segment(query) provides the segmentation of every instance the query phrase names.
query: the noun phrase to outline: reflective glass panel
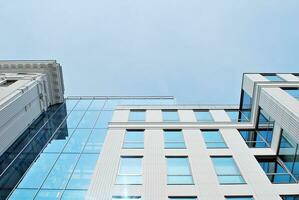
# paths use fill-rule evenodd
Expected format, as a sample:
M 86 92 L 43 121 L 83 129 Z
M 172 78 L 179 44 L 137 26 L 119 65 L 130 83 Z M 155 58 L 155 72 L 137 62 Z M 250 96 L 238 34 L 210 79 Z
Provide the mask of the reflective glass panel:
M 186 148 L 182 131 L 180 130 L 164 130 L 164 145 L 166 149 L 184 149 Z
M 9 198 L 11 200 L 22 200 L 26 199 L 31 200 L 29 199 L 34 199 L 35 196 L 38 190 L 36 189 L 16 189 L 13 193 Z
M 243 90 L 242 89 L 241 96 L 240 109 L 239 109 L 242 114 L 243 115 L 239 115 L 239 120 L 241 121 L 246 120 L 250 120 L 251 118 L 251 114 L 252 100 L 250 96 Z
M 78 126 L 78 128 L 93 128 L 96 121 L 100 113 L 99 111 L 87 111 L 84 115 L 80 122 Z
M 92 129 L 76 129 L 72 135 L 72 136 L 69 140 L 64 149 L 63 152 L 72 153 L 81 153 L 84 148 Z
M 179 121 L 179 116 L 177 110 L 162 110 L 163 117 L 163 121 Z
M 96 123 L 95 128 L 106 128 L 108 127 L 108 123 L 111 121 L 113 113 L 113 111 L 101 111 L 100 115 Z
M 284 81 L 284 80 L 275 74 L 262 74 L 264 77 L 270 81 L 278 82 L 283 81 Z
M 214 121 L 212 116 L 210 112 L 208 111 L 210 110 L 196 110 L 194 111 L 197 121 L 200 122 L 212 122 Z
M 35 199 L 40 200 L 59 200 L 61 198 L 62 192 L 61 190 L 40 190 L 35 198 Z
M 227 148 L 227 146 L 219 131 L 217 130 L 202 130 L 202 134 L 206 144 L 207 148 Z
M 89 99 L 83 100 L 81 99 L 74 108 L 74 110 L 87 110 L 92 101 L 93 100 L 87 100 Z
M 88 110 L 100 110 L 102 109 L 104 105 L 106 100 L 104 99 L 95 99 L 97 100 L 93 100 L 93 101 L 89 107 Z
M 144 110 L 130 110 L 129 119 L 129 121 L 145 121 L 145 115 L 146 111 Z
M 85 197 L 87 191 L 85 190 L 65 190 L 61 199 L 62 200 L 83 200 Z
M 214 165 L 215 170 L 218 177 L 220 184 L 244 184 L 245 182 L 239 170 L 232 157 L 211 157 L 212 161 Z
M 116 184 L 142 184 L 142 157 L 121 157 L 120 161 L 118 174 L 116 182 Z
M 187 157 L 166 157 L 167 161 L 167 181 L 169 185 L 184 184 L 184 185 L 193 184 L 193 180 L 191 172 L 189 165 L 189 162 Z
M 123 148 L 130 149 L 140 149 L 144 148 L 144 131 L 142 130 L 127 130 L 125 134 L 125 140 L 124 138 Z
M 100 153 L 101 150 L 104 143 L 104 142 L 106 135 L 107 129 L 93 129 L 93 130 L 88 139 L 85 145 L 83 153 Z

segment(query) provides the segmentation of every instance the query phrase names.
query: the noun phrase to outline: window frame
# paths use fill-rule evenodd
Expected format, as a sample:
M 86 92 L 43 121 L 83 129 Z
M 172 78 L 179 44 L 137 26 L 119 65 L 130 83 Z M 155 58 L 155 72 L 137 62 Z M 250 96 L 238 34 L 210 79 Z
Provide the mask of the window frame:
M 162 112 L 162 118 L 163 122 L 178 122 L 180 121 L 180 117 L 179 114 L 178 109 L 163 109 L 161 110 Z M 165 119 L 164 113 L 168 113 L 166 112 L 171 113 L 176 113 L 176 119 Z
M 130 109 L 128 121 L 131 122 L 145 122 L 146 120 L 146 109 Z M 139 113 L 144 113 L 143 119 L 131 119 L 132 115 L 132 113 L 136 112 L 135 113 L 141 112 Z
M 122 147 L 122 149 L 144 149 L 144 143 L 145 129 L 126 129 L 126 133 L 125 131 Z M 143 134 L 143 140 L 141 141 L 126 141 L 126 139 L 128 132 L 142 132 Z M 142 142 L 142 147 L 126 147 L 126 145 L 131 144 L 137 144 L 139 143 L 141 144 Z
M 212 109 L 193 109 L 194 114 L 197 122 L 206 123 L 210 123 L 215 122 L 215 120 L 213 116 L 210 111 Z M 209 119 L 203 119 L 203 120 L 198 118 L 198 114 L 196 113 L 208 113 L 209 117 Z
M 167 179 L 167 185 L 195 185 L 192 173 L 191 165 L 190 164 L 189 157 L 187 156 L 165 156 L 166 166 L 167 171 L 166 175 Z M 168 170 L 168 166 L 169 168 L 167 160 L 169 158 L 183 158 L 187 159 L 187 166 L 190 173 L 189 175 L 179 174 L 173 174 L 169 175 Z M 191 178 L 192 182 L 193 183 L 169 183 L 168 178 L 170 176 L 187 176 Z
M 139 156 L 140 155 L 136 156 L 120 156 L 119 162 L 118 163 L 118 167 L 115 183 L 115 185 L 143 185 L 143 156 Z M 139 175 L 138 173 L 134 174 L 121 174 L 120 172 L 122 165 L 122 163 L 121 162 L 123 158 L 136 158 L 141 159 L 141 164 L 140 169 L 141 173 Z M 141 183 L 118 183 L 118 177 L 120 176 L 130 176 L 128 177 L 140 176 L 141 178 Z
M 164 149 L 187 149 L 184 136 L 182 129 L 163 129 L 163 133 L 164 145 Z M 174 134 L 172 133 L 168 133 L 171 132 L 180 132 L 181 135 L 183 140 L 181 141 L 166 141 L 166 133 L 170 134 Z M 183 144 L 183 147 L 167 147 L 167 145 L 168 143 L 173 144 L 178 144 L 176 143 L 181 144 L 179 143 Z

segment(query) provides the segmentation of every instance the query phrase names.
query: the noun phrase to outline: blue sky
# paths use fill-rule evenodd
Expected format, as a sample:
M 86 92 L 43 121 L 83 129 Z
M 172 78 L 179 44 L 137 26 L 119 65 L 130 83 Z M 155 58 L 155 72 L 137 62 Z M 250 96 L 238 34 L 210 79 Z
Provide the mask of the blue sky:
M 242 76 L 242 72 L 299 72 L 299 0 L 273 0 L 269 1 L 253 0 L 109 0 L 28 0 L 24 1 L 14 0 L 7 1 L 0 0 L 0 59 L 55 59 L 62 64 L 65 79 L 66 95 L 174 95 L 179 103 L 238 103 Z

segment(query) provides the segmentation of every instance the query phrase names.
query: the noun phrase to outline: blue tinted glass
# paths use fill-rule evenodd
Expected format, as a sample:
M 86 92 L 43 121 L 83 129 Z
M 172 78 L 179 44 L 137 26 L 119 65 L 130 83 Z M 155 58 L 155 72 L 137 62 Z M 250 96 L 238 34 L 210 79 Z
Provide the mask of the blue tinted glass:
M 283 200 L 299 200 L 299 195 L 283 195 L 281 196 Z
M 253 197 L 227 197 L 224 199 L 229 200 L 254 200 Z
M 164 142 L 165 148 L 172 149 L 179 149 L 186 148 L 183 135 L 181 131 L 177 131 L 165 130 L 164 133 Z
M 189 169 L 189 165 L 188 158 L 184 157 L 167 157 L 167 176 L 168 184 L 193 184 L 193 181 L 190 168 Z
M 194 112 L 196 116 L 197 121 L 202 122 L 210 122 L 214 121 L 212 117 L 212 116 L 209 111 L 198 111 L 200 110 Z
M 78 102 L 78 100 L 73 100 L 67 99 L 65 102 L 67 110 L 72 110 Z
M 117 178 L 116 183 L 119 184 L 142 184 L 142 157 L 122 157 L 120 161 L 119 169 Z
M 64 152 L 73 153 L 81 153 L 86 143 L 91 132 L 91 129 L 76 129 L 72 135 L 64 149 Z
M 219 131 L 203 131 L 203 133 L 202 131 L 203 137 L 207 146 L 207 148 L 227 148 L 227 146 L 224 141 Z
M 62 197 L 61 200 L 80 200 L 84 199 L 87 191 L 85 190 L 65 190 L 65 192 L 64 192 Z
M 75 129 L 59 129 L 55 134 L 53 138 L 47 145 L 43 152 L 54 153 L 60 153 L 65 146 L 72 134 L 74 130 Z
M 270 144 L 272 140 L 272 130 L 259 131 L 251 130 L 241 130 L 240 133 L 243 138 L 248 146 L 248 147 L 253 148 L 265 148 L 270 147 Z
M 19 185 L 18 188 L 39 188 L 41 185 L 57 159 L 59 154 L 52 154 L 42 153 L 40 156 L 27 173 Z
M 96 123 L 95 128 L 106 128 L 108 127 L 108 123 L 111 121 L 113 113 L 113 111 L 101 111 L 100 115 Z
M 231 121 L 236 122 L 238 121 L 239 115 L 239 111 L 235 111 L 227 110 L 226 112 L 231 120 Z
M 104 105 L 106 100 L 104 99 L 96 99 L 98 100 L 93 100 L 93 101 L 89 107 L 88 110 L 100 110 L 102 109 Z
M 93 101 L 91 100 L 83 100 L 81 99 L 74 108 L 74 110 L 87 110 L 87 109 L 91 103 Z
M 129 121 L 145 121 L 145 112 L 146 114 L 145 110 L 131 110 L 129 116 Z
M 162 110 L 163 116 L 163 121 L 179 121 L 179 118 L 177 110 Z
M 241 96 L 240 111 L 242 114 L 241 113 L 240 118 L 239 120 L 241 121 L 246 120 L 250 120 L 251 118 L 251 114 L 252 100 L 250 96 L 243 90 L 242 91 Z
M 50 173 L 49 174 L 42 187 L 42 188 L 49 189 L 63 189 L 66 185 L 69 179 L 74 168 L 79 157 L 79 154 L 61 154 Z
M 93 128 L 96 121 L 100 113 L 99 111 L 87 111 L 81 120 L 78 126 L 78 128 Z
M 82 118 L 84 114 L 85 111 L 72 111 L 69 116 L 68 115 L 66 122 L 67 120 L 67 124 L 68 128 L 75 128 L 79 125 L 78 124 Z
M 26 199 L 31 200 L 29 199 L 34 199 L 35 196 L 38 190 L 36 189 L 16 189 L 10 197 L 9 199 L 12 200 L 22 200 Z
M 88 139 L 88 140 L 85 145 L 83 153 L 100 153 L 101 150 L 106 136 L 107 129 L 93 129 L 93 130 Z
M 98 154 L 82 154 L 75 168 L 67 186 L 67 189 L 88 189 L 93 172 L 98 158 Z
M 144 132 L 142 131 L 127 131 L 125 135 L 124 144 L 123 143 L 123 148 L 144 148 Z
M 276 81 L 274 82 L 280 81 L 284 81 L 284 80 L 276 75 L 263 75 L 264 77 L 270 81 Z
M 299 99 L 299 89 L 297 88 L 293 88 L 295 89 L 284 89 L 284 91 L 285 91 L 290 95 L 297 99 Z
M 218 177 L 219 182 L 222 184 L 236 184 L 245 183 L 245 182 L 241 175 L 239 170 L 234 161 L 232 157 L 213 157 L 211 158 L 214 165 L 215 170 Z
M 57 200 L 61 198 L 62 192 L 61 190 L 40 190 L 37 195 L 35 199 L 40 200 L 54 200 L 58 199 Z

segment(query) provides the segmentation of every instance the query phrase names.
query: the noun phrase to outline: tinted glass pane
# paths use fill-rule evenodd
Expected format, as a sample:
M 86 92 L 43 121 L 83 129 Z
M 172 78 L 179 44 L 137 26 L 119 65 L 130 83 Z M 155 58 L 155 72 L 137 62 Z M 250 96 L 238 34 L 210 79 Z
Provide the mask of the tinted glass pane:
M 80 122 L 78 126 L 78 128 L 93 128 L 96 121 L 100 113 L 99 111 L 87 111 L 84 115 Z
M 218 177 L 218 179 L 221 184 L 234 184 L 245 183 L 245 182 L 241 175 L 239 170 L 234 161 L 232 157 L 212 157 L 212 161 L 214 165 L 215 170 Z
M 75 107 L 74 110 L 87 110 L 87 109 L 92 101 L 93 100 L 79 100 L 79 101 Z
M 142 184 L 142 175 L 141 177 L 142 171 L 142 157 L 122 157 L 120 161 L 119 169 L 117 178 L 116 183 L 119 184 Z
M 125 135 L 124 144 L 123 143 L 123 148 L 144 148 L 144 132 L 142 131 L 127 131 Z
M 101 111 L 100 115 L 96 123 L 95 128 L 106 128 L 108 127 L 108 123 L 111 121 L 113 113 L 113 111 Z
M 206 144 L 207 146 L 207 148 L 227 148 L 227 147 L 219 131 L 202 131 L 203 136 Z
M 9 199 L 12 200 L 22 200 L 26 199 L 31 200 L 29 199 L 34 199 L 35 196 L 38 190 L 36 189 L 16 189 L 10 197 Z
M 163 116 L 163 121 L 179 121 L 179 118 L 177 110 L 162 110 Z
M 189 165 L 188 158 L 184 157 L 167 157 L 167 175 L 168 184 L 193 184 L 193 181 L 190 168 L 189 169 Z
M 288 89 L 284 89 L 284 91 L 285 91 L 290 95 L 297 99 L 299 99 L 299 89 L 298 88 L 290 89 L 292 88 Z
M 37 195 L 35 199 L 42 200 L 54 200 L 58 199 L 57 200 L 61 198 L 62 192 L 61 190 L 40 190 Z
M 67 110 L 72 110 L 78 102 L 78 100 L 71 100 L 69 99 L 65 101 L 66 106 Z
M 173 149 L 177 148 L 178 149 L 186 148 L 185 145 L 184 139 L 183 135 L 181 131 L 169 131 L 165 130 L 164 133 L 164 138 L 165 148 Z
M 212 122 L 213 120 L 212 116 L 209 111 L 195 111 L 195 113 L 197 121 L 208 122 Z
M 89 107 L 88 110 L 100 110 L 102 109 L 104 105 L 106 100 L 102 99 L 96 99 L 98 100 L 93 100 L 93 101 Z
M 270 81 L 276 81 L 274 82 L 279 81 L 283 81 L 283 79 L 274 74 L 272 75 L 273 74 L 269 75 L 264 74 L 263 76 Z
M 76 129 L 72 135 L 72 136 L 69 140 L 64 149 L 64 152 L 73 153 L 81 153 L 84 147 L 91 132 L 91 129 Z
M 42 187 L 42 188 L 49 189 L 63 189 L 66 185 L 69 179 L 74 168 L 79 157 L 79 155 L 77 154 L 61 154 L 53 168 L 49 174 Z
M 87 191 L 83 190 L 65 190 L 65 192 L 64 192 L 62 197 L 61 200 L 80 200 L 84 199 Z
M 243 121 L 244 120 L 250 120 L 251 118 L 251 114 L 252 100 L 250 96 L 243 90 L 242 89 L 241 96 L 240 111 L 242 114 L 243 115 L 239 115 L 239 120 Z
M 67 186 L 67 189 L 88 189 L 93 172 L 98 158 L 98 155 L 96 154 L 82 154 L 75 168 Z
M 60 153 L 63 149 L 67 143 L 72 134 L 74 130 L 75 129 L 59 129 L 55 134 L 53 138 L 48 144 L 44 150 L 43 152 L 54 153 Z
M 105 139 L 107 130 L 105 129 L 93 129 L 93 130 L 88 139 L 88 140 L 85 145 L 83 153 L 100 153 L 101 150 Z
M 39 188 L 48 174 L 55 162 L 58 157 L 59 154 L 52 154 L 42 153 L 40 156 L 30 169 L 21 182 L 18 187 L 19 188 Z
M 131 110 L 129 116 L 129 121 L 145 121 L 145 110 Z
M 72 111 L 68 117 L 66 121 L 67 121 L 67 127 L 70 128 L 75 128 L 79 125 L 78 124 L 82 118 L 84 114 L 85 111 Z

